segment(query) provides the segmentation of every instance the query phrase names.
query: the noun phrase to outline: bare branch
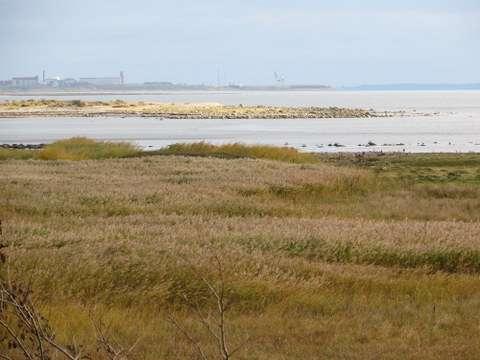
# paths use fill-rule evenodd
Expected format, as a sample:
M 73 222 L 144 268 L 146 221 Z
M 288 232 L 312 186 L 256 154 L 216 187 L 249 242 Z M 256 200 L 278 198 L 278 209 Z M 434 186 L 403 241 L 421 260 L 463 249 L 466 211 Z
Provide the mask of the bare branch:
M 247 338 L 233 349 L 233 350 L 230 351 L 230 356 L 231 356 L 240 350 L 247 344 L 251 341 L 251 336 L 247 336 Z
M 227 295 L 228 294 L 225 277 L 225 270 L 220 256 L 216 254 L 213 257 L 216 269 L 216 273 L 217 281 L 211 280 L 205 276 L 199 274 L 198 277 L 205 285 L 215 305 L 215 315 L 212 321 L 209 313 L 205 314 L 201 309 L 198 303 L 191 300 L 184 296 L 187 303 L 194 313 L 198 321 L 205 329 L 218 350 L 218 357 L 223 360 L 229 360 L 251 340 L 250 336 L 243 342 L 238 345 L 231 350 L 230 348 L 229 333 L 227 325 L 227 312 L 231 303 L 230 302 Z M 194 339 L 186 328 L 181 325 L 171 316 L 170 320 L 181 332 L 187 339 L 191 343 L 198 347 L 200 346 L 199 342 Z M 189 265 L 194 266 L 188 259 L 184 259 Z
M 179 322 L 172 316 L 169 316 L 168 319 L 174 326 L 195 348 L 196 349 L 203 360 L 208 360 L 208 358 L 199 343 L 199 342 L 194 339 L 190 335 L 187 330 L 183 328 Z
M 127 349 L 120 345 L 116 342 L 112 341 L 106 334 L 110 327 L 110 325 L 106 326 L 101 319 L 96 321 L 92 319 L 92 324 L 95 330 L 98 344 L 105 354 L 110 360 L 114 360 L 127 359 L 128 357 L 133 351 L 138 344 L 140 340 L 139 338 Z
M 44 360 L 48 359 L 44 343 L 63 354 L 69 360 L 77 360 L 81 358 L 81 353 L 77 350 L 70 351 L 65 347 L 61 345 L 54 340 L 54 335 L 49 327 L 38 313 L 35 308 L 31 303 L 29 299 L 30 291 L 26 291 L 13 286 L 1 283 L 0 288 L 2 309 L 6 309 L 7 304 L 11 309 L 12 315 L 16 317 L 20 326 L 28 333 L 36 344 L 28 346 L 24 343 L 9 324 L 4 320 L 0 320 L 0 325 L 7 331 L 14 342 L 18 344 L 27 360 L 33 360 L 37 358 Z M 39 352 L 38 356 L 32 354 L 35 348 Z M 29 347 L 34 347 L 34 349 L 29 349 Z
M 215 332 L 212 328 L 212 327 L 208 319 L 209 316 L 206 318 L 202 313 L 198 304 L 198 303 L 192 304 L 194 303 L 190 302 L 186 296 L 184 296 L 185 299 L 190 306 L 196 314 L 199 319 L 200 323 L 204 326 L 211 335 L 213 337 L 220 343 L 220 338 Z
M 0 319 L 0 325 L 9 333 L 12 338 L 18 345 L 21 349 L 27 359 L 33 360 L 32 356 L 26 348 L 26 347 L 10 326 L 4 321 Z

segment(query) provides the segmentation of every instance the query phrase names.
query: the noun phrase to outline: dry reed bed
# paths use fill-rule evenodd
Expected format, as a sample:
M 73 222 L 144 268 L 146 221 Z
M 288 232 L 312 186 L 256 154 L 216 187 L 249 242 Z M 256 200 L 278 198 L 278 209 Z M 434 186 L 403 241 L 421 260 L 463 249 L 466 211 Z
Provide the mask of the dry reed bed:
M 207 339 L 181 301 L 182 296 L 199 297 L 205 293 L 197 274 L 212 275 L 211 253 L 222 256 L 233 303 L 231 319 L 234 340 L 239 340 L 250 334 L 255 338 L 238 356 L 243 359 L 390 358 L 474 358 L 478 351 L 480 293 L 478 255 L 480 237 L 478 189 L 472 185 L 450 184 L 450 197 L 431 189 L 429 184 L 418 186 L 376 176 L 371 171 L 320 164 L 296 164 L 242 159 L 236 160 L 155 156 L 144 158 L 97 161 L 4 161 L 0 163 L 0 216 L 4 225 L 4 238 L 10 242 L 11 272 L 17 277 L 31 283 L 44 310 L 63 336 L 68 339 L 74 333 L 79 342 L 92 343 L 87 309 L 94 305 L 110 320 L 121 338 L 131 341 L 142 335 L 137 351 L 139 358 L 158 359 L 194 358 L 189 344 L 179 336 L 172 340 L 170 326 L 163 320 L 161 313 L 172 311 L 187 322 L 200 339 Z

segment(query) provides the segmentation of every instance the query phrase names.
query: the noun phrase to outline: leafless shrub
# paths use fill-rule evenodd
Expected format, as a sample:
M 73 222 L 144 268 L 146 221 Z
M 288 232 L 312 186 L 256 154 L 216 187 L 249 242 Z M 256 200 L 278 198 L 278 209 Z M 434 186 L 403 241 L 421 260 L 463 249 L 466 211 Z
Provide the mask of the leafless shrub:
M 227 323 L 227 316 L 231 303 L 229 299 L 226 285 L 224 268 L 221 260 L 219 256 L 215 255 L 213 259 L 216 265 L 217 277 L 217 281 L 212 281 L 201 275 L 199 277 L 208 290 L 209 297 L 215 302 L 214 311 L 202 310 L 197 299 L 192 299 L 184 295 L 184 300 L 195 315 L 198 322 L 209 337 L 209 341 L 214 345 L 217 350 L 214 355 L 208 353 L 206 349 L 208 344 L 204 343 L 197 339 L 193 333 L 180 321 L 172 315 L 169 316 L 169 321 L 192 346 L 196 353 L 202 360 L 215 359 L 229 360 L 251 340 L 249 336 L 245 341 L 233 346 L 230 336 L 229 327 Z
M 101 317 L 97 316 L 91 316 L 92 320 L 92 324 L 95 330 L 96 337 L 97 341 L 97 353 L 103 355 L 106 359 L 111 360 L 126 360 L 130 359 L 132 353 L 139 341 L 138 339 L 130 346 L 126 347 L 118 340 L 112 335 L 111 325 L 106 323 Z
M 41 315 L 31 299 L 32 292 L 28 286 L 24 286 L 14 283 L 8 276 L 4 276 L 3 271 L 0 274 L 0 352 L 0 359 L 7 360 L 13 360 L 22 357 L 27 360 L 41 360 L 62 359 L 73 360 L 105 358 L 109 360 L 128 360 L 131 353 L 136 344 L 127 349 L 107 335 L 107 329 L 103 321 L 91 320 L 95 329 L 97 341 L 97 356 L 93 357 L 83 351 L 83 346 L 75 343 L 63 344 L 57 340 L 54 330 L 46 318 Z M 7 257 L 1 250 L 7 245 L 0 243 L 0 271 L 6 266 Z M 3 234 L 2 224 L 0 220 L 0 240 Z
M 0 282 L 0 327 L 4 329 L 5 334 L 0 340 L 0 344 L 5 345 L 13 357 L 6 355 L 0 355 L 4 359 L 12 359 L 21 354 L 26 359 L 50 360 L 54 355 L 60 354 L 63 358 L 71 360 L 77 360 L 86 358 L 82 353 L 81 347 L 74 343 L 65 345 L 60 343 L 56 340 L 55 334 L 48 322 L 37 310 L 30 300 L 30 291 L 6 281 Z

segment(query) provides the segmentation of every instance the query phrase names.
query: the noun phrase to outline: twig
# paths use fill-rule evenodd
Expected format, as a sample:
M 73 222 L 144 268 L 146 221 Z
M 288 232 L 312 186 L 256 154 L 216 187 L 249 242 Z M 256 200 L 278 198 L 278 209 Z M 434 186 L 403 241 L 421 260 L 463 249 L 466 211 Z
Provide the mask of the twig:
M 218 349 L 218 355 L 223 360 L 228 360 L 251 340 L 250 336 L 243 342 L 230 350 L 229 339 L 227 325 L 227 313 L 229 306 L 227 295 L 224 267 L 219 256 L 215 254 L 214 257 L 217 269 L 218 283 L 213 282 L 201 275 L 199 275 L 200 280 L 204 283 L 215 302 L 216 313 L 215 326 L 211 325 L 213 320 L 210 320 L 210 312 L 205 316 L 200 309 L 198 302 L 192 301 L 184 295 L 186 302 L 195 313 L 199 322 L 206 330 Z M 184 336 L 190 343 L 194 345 L 198 352 L 205 360 L 205 353 L 201 347 L 199 342 L 194 339 L 186 329 L 174 317 L 170 316 L 170 321 Z M 194 266 L 186 258 L 185 260 L 188 264 Z
M 92 320 L 92 324 L 95 330 L 97 337 L 97 341 L 100 346 L 104 351 L 110 360 L 127 359 L 132 352 L 138 344 L 141 338 L 137 338 L 135 342 L 127 349 L 118 345 L 117 343 L 113 343 L 106 335 L 104 330 L 105 326 L 102 320 L 96 321 Z M 107 330 L 111 327 L 107 326 Z
M 12 338 L 18 345 L 21 349 L 27 359 L 33 360 L 33 358 L 29 352 L 27 350 L 24 344 L 23 343 L 16 334 L 6 322 L 2 320 L 0 320 L 0 325 L 9 333 Z
M 188 341 L 192 343 L 192 344 L 196 349 L 203 360 L 208 360 L 208 358 L 203 350 L 197 341 L 191 337 L 189 333 L 183 328 L 173 316 L 169 316 L 168 318 L 171 323 L 176 327 Z

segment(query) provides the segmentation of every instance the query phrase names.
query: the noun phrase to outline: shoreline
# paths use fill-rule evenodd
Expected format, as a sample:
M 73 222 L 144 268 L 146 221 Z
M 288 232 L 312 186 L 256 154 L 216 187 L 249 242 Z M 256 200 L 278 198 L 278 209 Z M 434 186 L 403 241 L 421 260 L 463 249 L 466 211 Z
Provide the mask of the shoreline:
M 260 144 L 257 146 L 269 146 L 288 149 L 288 148 L 295 149 L 303 153 L 322 156 L 346 156 L 363 157 L 400 155 L 474 155 L 480 155 L 480 151 L 450 151 L 430 151 L 424 152 L 399 150 L 400 148 L 393 150 L 383 149 L 383 145 L 379 145 L 380 148 L 373 148 L 373 146 L 359 144 L 358 147 L 359 147 L 358 151 L 353 151 L 343 150 L 347 146 L 334 143 L 323 147 L 326 149 L 338 148 L 338 151 L 319 150 L 315 151 L 302 151 L 301 147 L 290 146 L 284 145 L 284 146 Z M 0 143 L 0 150 L 41 150 L 54 141 L 50 142 L 33 142 L 11 143 Z M 151 146 L 139 146 L 140 151 L 145 154 L 152 154 L 168 147 L 168 146 L 157 147 Z M 117 142 L 124 142 L 119 140 L 106 140 L 104 141 Z M 188 144 L 190 143 L 178 142 L 173 145 L 184 144 Z M 398 143 L 396 146 L 400 146 Z

